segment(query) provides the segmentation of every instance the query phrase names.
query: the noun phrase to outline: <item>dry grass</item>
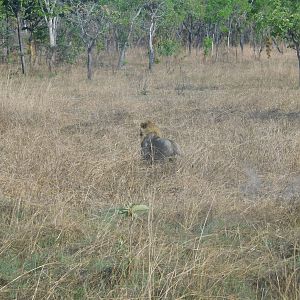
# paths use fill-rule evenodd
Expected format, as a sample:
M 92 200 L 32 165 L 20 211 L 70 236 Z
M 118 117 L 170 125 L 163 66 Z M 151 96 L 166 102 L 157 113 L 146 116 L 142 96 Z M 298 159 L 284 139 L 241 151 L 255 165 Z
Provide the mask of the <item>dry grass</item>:
M 93 82 L 86 82 L 84 69 L 80 67 L 50 77 L 41 72 L 26 78 L 2 70 L 0 85 L 0 156 L 0 299 L 300 299 L 300 90 L 296 89 L 297 79 L 296 57 L 293 52 L 258 61 L 246 54 L 237 64 L 203 62 L 196 56 L 183 58 L 173 64 L 159 63 L 152 74 L 147 74 L 144 53 L 136 52 L 129 57 L 129 63 L 125 70 L 118 72 L 103 68 L 96 70 Z M 150 118 L 160 124 L 165 136 L 175 139 L 183 148 L 185 156 L 175 164 L 146 166 L 139 160 L 139 123 Z M 130 203 L 147 204 L 150 208 L 149 213 L 133 220 L 117 213 L 113 210 Z

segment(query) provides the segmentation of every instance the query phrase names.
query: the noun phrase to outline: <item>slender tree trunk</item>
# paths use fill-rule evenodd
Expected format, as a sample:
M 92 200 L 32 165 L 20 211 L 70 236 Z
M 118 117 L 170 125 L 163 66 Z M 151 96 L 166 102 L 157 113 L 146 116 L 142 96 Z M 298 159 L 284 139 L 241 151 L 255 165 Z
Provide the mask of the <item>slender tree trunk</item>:
M 219 35 L 218 26 L 216 23 L 214 31 L 215 33 L 214 32 L 215 38 L 214 36 L 215 44 L 215 62 L 217 62 L 219 58 Z
M 119 36 L 116 26 L 115 28 L 114 26 L 113 30 L 114 44 L 115 46 L 115 50 L 118 54 L 120 51 Z
M 298 77 L 299 75 L 298 81 L 299 89 L 300 87 L 300 45 L 298 42 L 296 45 L 296 49 L 298 61 L 298 74 L 299 72 Z
M 149 70 L 151 71 L 153 67 L 155 60 L 155 55 L 153 43 L 153 39 L 155 30 L 155 24 L 154 19 L 152 16 L 151 23 L 149 30 Z
M 280 48 L 275 38 L 273 37 L 272 36 L 272 40 L 277 50 L 280 54 L 283 54 L 283 50 L 281 49 Z
M 149 70 L 152 71 L 155 60 L 155 56 L 154 49 L 152 42 L 151 40 L 151 43 L 149 39 Z
M 193 34 L 192 30 L 193 32 L 193 19 L 191 15 L 187 18 L 189 19 L 188 22 L 189 20 L 188 24 L 189 23 L 186 27 L 188 31 L 188 45 L 189 55 L 191 55 L 192 51 L 192 46 Z
M 198 51 L 200 47 L 200 43 L 202 38 L 202 31 L 201 24 L 200 24 L 197 31 L 196 36 L 196 43 L 195 48 L 196 46 L 196 54 L 198 54 Z
M 192 33 L 189 29 L 188 32 L 188 43 L 189 55 L 191 55 L 192 51 Z
M 55 55 L 56 51 L 56 47 L 52 47 L 50 46 L 49 52 L 48 63 L 48 67 L 50 72 L 52 72 L 54 70 L 55 60 L 56 60 Z
M 231 33 L 230 28 L 229 28 L 227 36 L 227 57 L 229 55 L 230 43 L 230 39 Z
M 35 65 L 36 59 L 36 50 L 35 43 L 32 32 L 31 31 L 28 43 L 29 49 L 29 55 L 30 67 L 33 67 L 34 63 Z
M 6 51 L 4 47 L 2 53 L 4 55 L 1 55 L 1 63 L 4 63 L 6 60 Z M 2 44 L 5 45 L 5 39 L 6 38 L 2 37 Z
M 254 59 L 257 59 L 257 55 L 256 42 L 253 42 L 253 49 Z
M 260 41 L 259 50 L 258 48 L 259 55 L 258 53 L 258 58 L 260 61 L 262 50 L 263 52 L 263 43 L 264 42 Z
M 120 69 L 124 66 L 126 51 L 127 47 L 127 43 L 124 43 L 121 49 L 119 56 L 118 63 L 118 67 L 116 68 Z
M 238 30 L 237 26 L 235 26 L 234 35 L 234 40 L 235 52 L 236 64 L 238 60 Z
M 213 33 L 212 36 L 211 51 L 211 58 L 213 58 L 215 47 L 215 33 Z
M 9 20 L 8 10 L 6 7 L 6 55 L 5 53 L 6 57 L 6 63 L 10 62 L 9 61 L 10 51 L 10 42 L 9 33 L 10 29 Z
M 239 42 L 242 55 L 243 55 L 244 47 L 244 34 L 242 33 L 241 32 Z
M 93 40 L 92 43 L 88 45 L 87 50 L 87 76 L 88 80 L 92 80 L 92 51 L 95 43 Z
M 227 61 L 229 61 L 230 46 L 231 42 L 232 29 L 231 26 L 232 28 L 232 23 L 230 19 L 229 18 L 228 28 L 227 43 Z
M 19 46 L 20 58 L 22 70 L 23 75 L 24 74 L 26 74 L 26 70 L 25 59 L 23 43 L 22 39 L 21 30 L 21 19 L 19 13 L 17 13 L 17 26 L 18 40 Z
M 49 61 L 48 63 L 49 71 L 52 72 L 55 62 L 56 46 L 57 46 L 56 42 L 57 32 L 57 21 L 58 21 L 57 17 L 48 17 L 47 22 L 49 34 L 50 51 L 49 54 Z
M 130 27 L 126 40 L 122 46 L 119 56 L 118 65 L 118 69 L 121 69 L 124 64 L 126 52 L 131 35 L 133 31 L 133 29 L 134 23 L 136 19 L 140 14 L 142 10 L 142 8 L 139 8 L 136 14 L 132 19 L 131 22 Z

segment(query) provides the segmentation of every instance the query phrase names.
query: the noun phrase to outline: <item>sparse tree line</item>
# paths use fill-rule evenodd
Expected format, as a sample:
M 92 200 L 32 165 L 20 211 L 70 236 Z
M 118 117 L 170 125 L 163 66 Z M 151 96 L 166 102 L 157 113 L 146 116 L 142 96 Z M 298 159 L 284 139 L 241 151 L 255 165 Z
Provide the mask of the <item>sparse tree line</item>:
M 133 0 L 129 1 L 125 0 L 0 0 L 0 60 L 1 64 L 20 63 L 24 75 L 37 64 L 46 62 L 51 72 L 56 65 L 67 63 L 75 63 L 85 52 L 87 63 L 87 78 L 92 79 L 93 54 L 94 50 L 112 52 L 119 54 L 114 66 L 121 68 L 126 62 L 126 52 L 128 48 L 138 46 L 147 48 L 149 60 L 149 70 L 153 68 L 157 55 L 164 56 L 176 55 L 180 50 L 184 49 L 189 53 L 196 49 L 203 54 L 204 58 L 209 57 L 217 62 L 221 48 L 229 53 L 230 49 L 235 49 L 237 55 L 243 53 L 244 45 L 249 44 L 258 58 L 264 48 L 269 56 L 273 46 L 280 52 L 283 44 L 295 50 L 299 64 L 299 86 L 300 84 L 300 1 L 296 0 Z

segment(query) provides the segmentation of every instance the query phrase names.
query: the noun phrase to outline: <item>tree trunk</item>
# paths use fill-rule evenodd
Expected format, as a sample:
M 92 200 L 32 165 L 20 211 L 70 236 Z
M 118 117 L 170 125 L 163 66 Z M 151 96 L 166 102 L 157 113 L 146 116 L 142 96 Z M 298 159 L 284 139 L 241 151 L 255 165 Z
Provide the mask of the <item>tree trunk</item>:
M 261 40 L 260 43 L 258 51 L 259 55 L 258 53 L 258 58 L 260 61 L 261 57 L 261 54 L 263 50 L 263 43 Z
M 56 47 L 50 47 L 48 55 L 48 67 L 50 72 L 52 72 L 54 70 L 55 60 Z
M 10 51 L 10 42 L 9 33 L 10 29 L 9 20 L 8 10 L 6 7 L 6 51 L 5 55 L 6 59 L 6 63 L 10 62 L 9 61 Z
M 155 55 L 153 45 L 151 47 L 149 44 L 149 70 L 152 71 L 155 60 Z
M 127 43 L 124 43 L 124 45 L 122 47 L 119 55 L 118 66 L 117 68 L 120 69 L 124 66 L 126 51 L 127 47 Z
M 92 52 L 94 44 L 94 40 L 89 46 L 88 44 L 87 51 L 87 76 L 88 80 L 91 80 L 92 78 Z
M 28 43 L 29 49 L 29 57 L 30 67 L 32 68 L 34 65 L 36 61 L 36 50 L 35 43 L 32 32 L 31 31 Z
M 239 36 L 238 32 L 239 32 L 237 25 L 236 27 L 235 25 L 234 30 L 235 28 L 234 33 L 234 40 L 235 54 L 236 64 L 238 61 L 238 40 Z
M 216 23 L 214 30 L 214 40 L 213 38 L 215 45 L 215 62 L 217 62 L 219 58 L 219 42 L 220 44 L 219 39 L 219 28 L 217 24 Z M 213 52 L 212 55 L 213 57 Z
M 113 30 L 114 44 L 115 46 L 115 50 L 118 54 L 120 51 L 119 36 L 116 26 L 115 28 L 114 26 Z
M 281 49 L 280 48 L 275 38 L 273 37 L 272 36 L 272 40 L 277 50 L 280 54 L 283 54 L 283 50 Z
M 299 75 L 298 82 L 298 86 L 300 89 L 300 45 L 298 42 L 296 45 L 296 49 L 298 61 L 298 77 Z
M 196 54 L 197 54 L 199 49 L 201 46 L 201 40 L 203 39 L 202 34 L 203 34 L 201 29 L 202 29 L 201 23 L 198 27 L 198 29 L 196 35 L 196 44 L 195 46 L 197 51 Z
M 193 34 L 192 29 L 193 31 L 193 19 L 191 15 L 189 17 L 189 26 L 186 26 L 186 27 L 188 31 L 188 45 L 189 55 L 191 55 L 192 51 L 192 46 Z
M 52 72 L 55 61 L 56 48 L 57 44 L 56 45 L 57 29 L 57 17 L 48 17 L 47 22 L 49 34 L 49 40 L 50 46 L 49 59 L 48 63 L 49 71 Z
M 155 27 L 154 18 L 152 18 L 151 23 L 149 30 L 149 69 L 151 72 L 155 61 L 155 55 L 153 43 L 153 39 L 155 30 Z
M 230 48 L 231 42 L 231 37 L 232 33 L 231 26 L 231 21 L 229 18 L 228 28 L 227 43 L 227 61 L 229 61 Z
M 22 71 L 23 74 L 26 74 L 26 68 L 25 61 L 24 50 L 22 38 L 21 31 L 21 19 L 19 13 L 17 13 L 17 27 L 18 39 L 20 55 L 20 59 L 21 63 Z
M 244 47 L 244 33 L 241 33 L 240 36 L 239 42 L 242 55 L 243 55 Z
M 189 55 L 191 55 L 192 51 L 192 33 L 189 29 L 188 32 L 188 43 Z
M 214 52 L 215 48 L 214 50 L 215 46 L 215 33 L 213 33 L 212 36 L 211 51 L 211 58 L 213 58 Z
M 138 17 L 142 10 L 142 8 L 139 8 L 135 16 L 132 18 L 129 31 L 126 39 L 122 46 L 119 56 L 118 65 L 118 69 L 121 69 L 123 67 L 125 59 L 126 52 L 131 35 L 133 31 L 133 29 L 134 23 L 137 17 Z

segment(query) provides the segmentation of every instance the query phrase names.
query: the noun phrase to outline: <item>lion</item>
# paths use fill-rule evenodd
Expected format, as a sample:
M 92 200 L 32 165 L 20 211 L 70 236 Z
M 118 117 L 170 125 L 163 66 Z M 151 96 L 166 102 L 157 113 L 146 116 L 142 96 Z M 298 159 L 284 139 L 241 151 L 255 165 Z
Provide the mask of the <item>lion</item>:
M 182 152 L 178 144 L 170 139 L 164 138 L 161 137 L 161 131 L 153 121 L 147 121 L 142 123 L 141 122 L 140 135 L 142 139 L 141 146 L 141 154 L 143 159 L 152 163 L 158 161 L 173 160 L 177 156 L 181 156 Z
M 148 120 L 148 121 L 141 123 L 140 127 L 140 137 L 143 138 L 149 134 L 152 133 L 156 135 L 157 137 L 161 137 L 161 131 L 156 124 L 155 125 L 152 121 Z

